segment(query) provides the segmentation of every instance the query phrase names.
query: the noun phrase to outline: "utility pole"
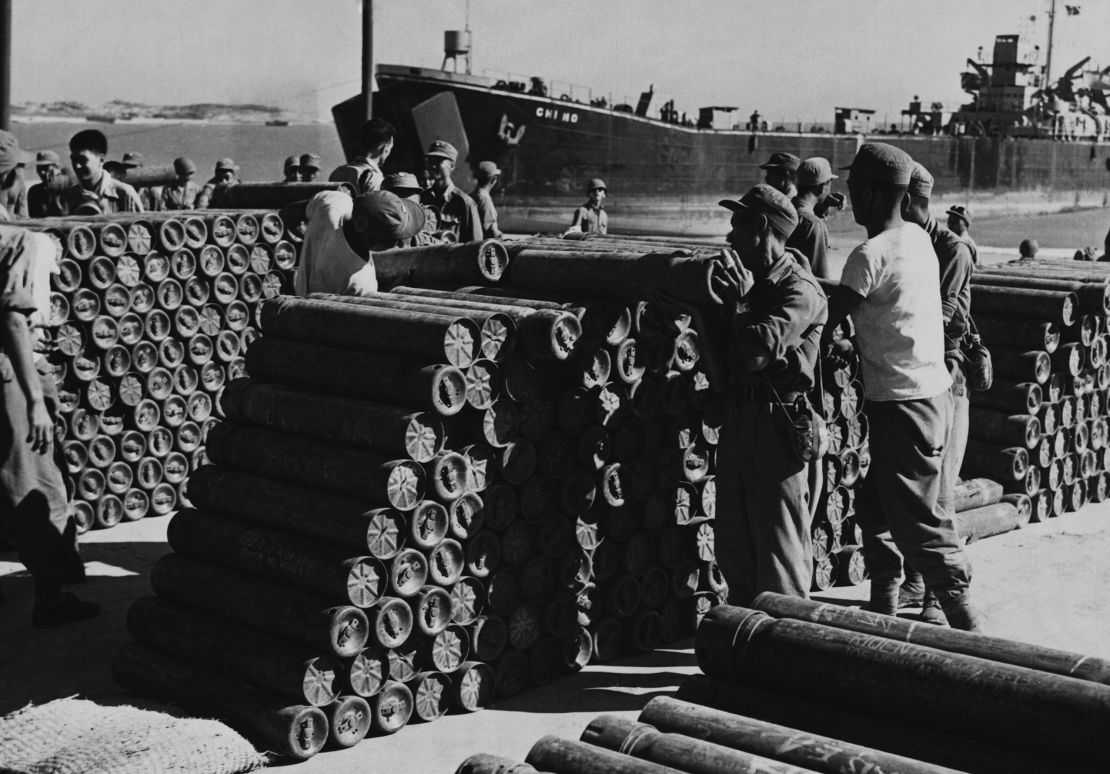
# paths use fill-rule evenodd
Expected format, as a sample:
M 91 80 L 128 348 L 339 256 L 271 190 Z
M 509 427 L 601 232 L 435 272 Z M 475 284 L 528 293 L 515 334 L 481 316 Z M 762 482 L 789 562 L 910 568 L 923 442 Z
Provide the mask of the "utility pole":
M 10 130 L 10 114 L 12 47 L 12 0 L 0 0 L 0 129 Z
M 372 119 L 372 95 L 374 79 L 373 34 L 373 0 L 362 0 L 362 94 L 364 102 L 364 120 Z M 10 2 L 10 0 L 0 0 L 0 2 Z

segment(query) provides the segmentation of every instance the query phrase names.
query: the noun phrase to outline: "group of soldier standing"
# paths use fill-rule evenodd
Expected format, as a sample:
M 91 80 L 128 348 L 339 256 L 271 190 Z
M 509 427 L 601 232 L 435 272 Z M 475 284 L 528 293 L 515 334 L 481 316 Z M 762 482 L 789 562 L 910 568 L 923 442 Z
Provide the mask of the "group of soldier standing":
M 971 568 L 961 545 L 954 517 L 953 498 L 967 438 L 968 403 L 962 346 L 970 318 L 970 279 L 974 264 L 973 243 L 937 223 L 929 211 L 934 178 L 901 149 L 882 143 L 863 144 L 848 169 L 847 189 L 854 218 L 868 237 L 849 254 L 837 284 L 830 281 L 824 213 L 846 200 L 828 190 L 835 176 L 827 159 L 775 154 L 764 166 L 767 178 L 737 201 L 721 201 L 732 213 L 727 276 L 723 283 L 727 312 L 719 324 L 727 340 L 728 406 L 718 449 L 716 553 L 734 604 L 745 604 L 763 590 L 806 597 L 812 580 L 810 540 L 817 481 L 793 436 L 796 420 L 805 416 L 814 390 L 820 388 L 821 355 L 841 364 L 857 346 L 870 436 L 871 466 L 856 504 L 865 558 L 871 577 L 870 611 L 892 615 L 901 607 L 923 606 L 922 620 L 974 631 L 981 625 L 970 598 Z M 834 335 L 850 315 L 856 340 Z M 948 212 L 950 220 L 967 216 L 963 209 Z
M 732 215 L 718 290 L 726 303 L 711 332 L 726 342 L 721 390 L 727 407 L 718 450 L 716 553 L 734 604 L 745 604 L 763 590 L 806 597 L 811 584 L 811 528 L 821 477 L 814 472 L 821 455 L 798 438 L 820 381 L 821 357 L 845 362 L 853 346 L 848 336 L 832 336 L 852 317 L 870 430 L 871 466 L 857 505 L 864 552 L 872 580 L 870 610 L 893 615 L 902 605 L 923 605 L 923 619 L 973 631 L 979 624 L 970 599 L 971 571 L 954 522 L 953 495 L 967 438 L 968 400 L 961 345 L 968 328 L 974 243 L 939 224 L 929 212 L 933 180 L 927 170 L 893 145 L 864 143 L 847 169 L 847 190 L 854 218 L 867 235 L 848 257 L 838 283 L 831 283 L 825 215 L 846 203 L 845 195 L 830 192 L 835 176 L 827 159 L 776 154 L 763 166 L 767 179 L 737 199 L 720 202 Z M 392 151 L 394 127 L 378 118 L 364 124 L 357 156 L 328 176 L 354 191 L 326 190 L 283 211 L 288 224 L 299 225 L 304 240 L 294 282 L 296 294 L 327 292 L 363 295 L 378 290 L 373 254 L 383 249 L 500 236 L 491 194 L 500 172 L 492 162 L 479 162 L 474 198 L 453 185 L 457 148 L 443 139 L 429 143 L 420 172 L 384 175 L 381 168 Z M 84 577 L 59 473 L 46 450 L 50 447 L 49 380 L 37 372 L 32 320 L 46 315 L 48 285 L 35 256 L 42 252 L 28 230 L 0 225 L 0 364 L 5 370 L 6 457 L 0 466 L 5 525 L 36 582 L 35 624 L 53 625 L 95 614 L 97 608 L 61 591 L 64 582 Z M 98 130 L 76 133 L 68 144 L 76 184 L 52 188 L 59 160 L 47 151 L 36 158 L 43 191 L 24 197 L 66 213 L 139 211 L 145 206 L 139 193 L 104 169 L 108 142 Z M 223 158 L 204 189 L 191 182 L 196 166 L 180 158 L 174 164 L 179 180 L 159 193 L 164 209 L 214 199 L 237 182 L 235 162 Z M 587 184 L 588 201 L 574 213 L 571 230 L 606 233 L 605 182 L 594 178 Z M 10 185 L 23 156 L 13 135 L 0 131 L 0 203 L 20 212 Z M 315 156 L 296 158 L 299 183 L 320 166 Z M 967 223 L 966 211 L 954 207 L 948 219 Z M 53 496 L 34 499 L 46 480 Z

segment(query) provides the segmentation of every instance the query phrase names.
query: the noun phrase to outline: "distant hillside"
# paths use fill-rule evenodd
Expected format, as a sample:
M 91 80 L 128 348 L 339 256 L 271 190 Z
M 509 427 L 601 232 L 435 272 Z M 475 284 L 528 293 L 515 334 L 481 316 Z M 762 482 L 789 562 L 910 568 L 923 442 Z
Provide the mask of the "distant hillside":
M 62 118 L 83 118 L 87 116 L 125 120 L 159 119 L 168 120 L 192 120 L 226 122 L 257 122 L 282 118 L 283 111 L 277 107 L 252 103 L 240 104 L 202 103 L 183 105 L 151 105 L 120 100 L 114 100 L 105 104 L 92 106 L 77 101 L 29 102 L 11 106 L 14 115 Z

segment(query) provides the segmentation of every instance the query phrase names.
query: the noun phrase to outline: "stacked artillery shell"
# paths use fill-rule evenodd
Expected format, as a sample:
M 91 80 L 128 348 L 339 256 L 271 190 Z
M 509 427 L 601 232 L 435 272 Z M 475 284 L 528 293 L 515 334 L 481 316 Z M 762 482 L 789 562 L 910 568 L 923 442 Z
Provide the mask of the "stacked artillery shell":
M 1024 261 L 978 269 L 972 280 L 972 311 L 977 325 L 995 365 L 995 386 L 986 393 L 971 392 L 969 442 L 963 470 L 964 476 L 988 476 L 1002 483 L 1007 492 L 1027 494 L 1031 499 L 1031 520 L 1038 521 L 1078 509 L 1089 501 L 1104 501 L 1110 494 L 1110 461 L 1107 454 L 1107 398 L 1110 394 L 1107 321 L 1110 304 L 1110 267 L 1096 263 L 1045 261 Z
M 184 481 L 203 459 L 204 436 L 220 411 L 218 397 L 226 382 L 243 374 L 245 346 L 256 336 L 255 309 L 259 300 L 277 295 L 290 286 L 297 248 L 284 238 L 282 219 L 269 210 L 231 213 L 180 212 L 37 220 L 21 224 L 53 235 L 61 245 L 58 274 L 53 277 L 51 329 L 60 400 L 58 437 L 79 528 L 109 527 L 121 521 L 171 513 L 183 500 Z
M 861 548 L 862 534 L 856 522 L 856 495 L 870 464 L 866 416 L 863 411 L 863 389 L 858 377 L 858 357 L 845 366 L 822 363 L 819 388 L 812 399 L 815 407 L 822 411 L 829 434 L 829 448 L 819 467 L 821 489 L 812 526 L 814 590 L 823 590 L 837 584 L 856 585 L 868 578 Z M 846 324 L 833 334 L 834 340 L 851 335 L 850 325 Z

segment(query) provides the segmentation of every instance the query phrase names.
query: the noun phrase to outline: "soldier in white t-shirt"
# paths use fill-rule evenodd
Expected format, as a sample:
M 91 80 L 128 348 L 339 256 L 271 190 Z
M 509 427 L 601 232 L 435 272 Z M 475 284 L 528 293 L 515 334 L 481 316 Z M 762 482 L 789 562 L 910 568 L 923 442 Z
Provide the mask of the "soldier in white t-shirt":
M 848 315 L 852 315 L 859 349 L 869 425 L 872 463 L 857 508 L 864 534 L 864 553 L 871 575 L 871 611 L 895 615 L 904 556 L 921 572 L 952 627 L 974 631 L 980 627 L 970 601 L 971 568 L 958 538 L 953 514 L 940 503 L 942 459 L 951 409 L 951 377 L 945 363 L 938 261 L 928 235 L 919 226 L 903 221 L 900 209 L 913 169 L 913 160 L 903 150 L 881 143 L 862 145 L 849 169 L 848 187 L 855 221 L 866 228 L 868 239 L 852 251 L 847 259 L 840 286 L 831 299 L 827 330 L 833 329 Z

